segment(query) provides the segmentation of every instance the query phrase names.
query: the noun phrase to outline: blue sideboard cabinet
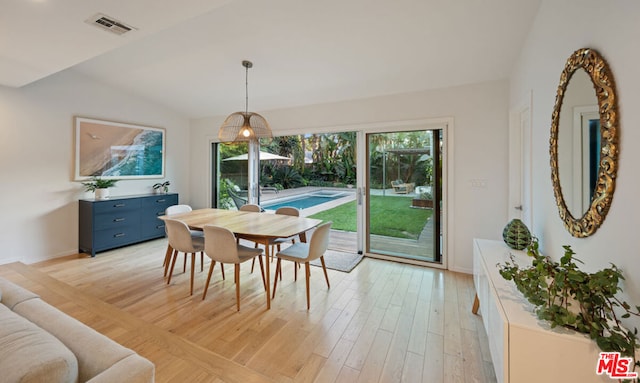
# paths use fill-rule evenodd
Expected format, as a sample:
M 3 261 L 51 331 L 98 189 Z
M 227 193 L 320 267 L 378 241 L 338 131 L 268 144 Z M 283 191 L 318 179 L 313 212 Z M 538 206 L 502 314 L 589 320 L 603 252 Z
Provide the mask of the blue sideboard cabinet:
M 168 206 L 178 204 L 178 194 L 174 193 L 162 194 L 115 197 L 105 200 L 83 199 L 79 201 L 79 252 L 89 254 L 93 257 L 98 252 L 165 236 L 165 229 L 164 222 L 156 217 L 163 215 Z

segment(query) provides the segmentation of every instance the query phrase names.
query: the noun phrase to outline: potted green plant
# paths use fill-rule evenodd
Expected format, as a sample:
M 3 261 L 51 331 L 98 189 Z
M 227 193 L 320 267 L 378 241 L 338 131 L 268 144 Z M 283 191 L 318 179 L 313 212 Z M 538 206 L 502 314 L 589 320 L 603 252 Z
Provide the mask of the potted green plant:
M 412 206 L 414 207 L 425 208 L 433 208 L 433 196 L 431 192 L 427 191 L 423 191 L 419 193 L 418 193 L 415 199 L 414 197 L 412 201 Z
M 170 181 L 167 181 L 163 183 L 157 183 L 153 185 L 153 189 L 154 189 L 156 193 L 168 193 L 169 188 L 170 184 Z
M 82 184 L 87 192 L 95 192 L 95 200 L 103 200 L 109 198 L 109 192 L 108 188 L 114 186 L 120 180 L 116 179 L 105 179 L 95 176 L 90 179 L 90 181 L 84 182 Z
M 539 319 L 547 321 L 552 328 L 557 326 L 571 329 L 589 335 L 603 352 L 619 352 L 622 356 L 632 358 L 634 362 L 632 367 L 640 366 L 640 362 L 635 359 L 636 351 L 639 347 L 636 329 L 632 330 L 627 329 L 621 324 L 621 319 L 640 315 L 640 306 L 633 306 L 617 296 L 623 292 L 620 284 L 624 279 L 622 272 L 616 265 L 591 273 L 580 270 L 578 263 L 583 263 L 574 257 L 575 253 L 568 245 L 563 246 L 564 254 L 558 262 L 540 254 L 538 241 L 534 236 L 526 252 L 533 258 L 531 266 L 523 267 L 517 264 L 513 258 L 497 266 L 502 277 L 513 282 L 526 299 L 535 306 L 535 312 Z

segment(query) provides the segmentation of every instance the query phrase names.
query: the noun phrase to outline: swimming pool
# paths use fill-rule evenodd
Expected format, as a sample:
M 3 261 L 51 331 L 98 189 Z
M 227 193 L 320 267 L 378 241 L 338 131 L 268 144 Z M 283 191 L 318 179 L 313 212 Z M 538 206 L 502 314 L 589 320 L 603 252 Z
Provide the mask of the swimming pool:
M 275 210 L 280 207 L 287 206 L 295 207 L 301 210 L 338 199 L 346 196 L 350 193 L 344 192 L 337 192 L 320 190 L 312 193 L 296 196 L 279 199 L 263 203 L 262 207 L 267 210 Z

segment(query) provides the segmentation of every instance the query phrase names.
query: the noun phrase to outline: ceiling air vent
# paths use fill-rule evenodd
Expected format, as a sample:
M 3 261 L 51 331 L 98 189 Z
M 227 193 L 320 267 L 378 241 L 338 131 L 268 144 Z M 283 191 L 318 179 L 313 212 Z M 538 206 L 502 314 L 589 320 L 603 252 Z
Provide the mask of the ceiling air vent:
M 112 17 L 99 13 L 84 21 L 87 23 L 108 31 L 113 33 L 117 35 L 121 35 L 136 29 L 119 21 Z

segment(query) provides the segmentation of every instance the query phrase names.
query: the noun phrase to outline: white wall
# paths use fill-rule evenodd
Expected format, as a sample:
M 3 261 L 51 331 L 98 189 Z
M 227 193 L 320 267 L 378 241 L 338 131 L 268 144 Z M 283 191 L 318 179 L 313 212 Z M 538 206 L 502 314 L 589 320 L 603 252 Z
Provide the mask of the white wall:
M 0 264 L 16 261 L 31 263 L 78 252 L 78 199 L 88 197 L 79 183 L 73 181 L 73 118 L 76 115 L 166 128 L 167 156 L 166 178 L 172 182 L 172 190 L 180 193 L 181 200 L 188 202 L 189 186 L 188 146 L 189 142 L 189 120 L 137 97 L 110 88 L 71 71 L 65 71 L 22 88 L 0 87 L 0 210 L 2 214 L 0 221 Z M 129 195 L 151 192 L 150 186 L 159 180 L 132 180 L 119 182 L 111 191 L 111 195 Z
M 623 287 L 631 304 L 640 304 L 640 267 L 637 235 L 640 218 L 640 204 L 638 197 L 640 182 L 637 169 L 640 162 L 640 110 L 640 75 L 638 69 L 640 54 L 635 41 L 640 34 L 640 2 L 628 0 L 607 1 L 583 0 L 544 0 L 514 72 L 511 84 L 511 98 L 512 102 L 531 89 L 533 96 L 533 186 L 534 211 L 532 232 L 541 239 L 542 252 L 557 259 L 561 254 L 563 244 L 571 245 L 578 257 L 586 263 L 585 268 L 590 271 L 606 267 L 612 262 L 622 268 L 626 278 Z M 615 78 L 619 103 L 620 131 L 620 154 L 616 188 L 611 208 L 603 225 L 593 236 L 583 239 L 574 238 L 565 229 L 558 215 L 551 185 L 549 163 L 549 131 L 556 90 L 562 70 L 568 57 L 576 50 L 584 47 L 594 48 L 607 60 Z M 634 326 L 640 326 L 640 321 L 634 321 Z
M 454 210 L 449 212 L 449 218 L 454 221 L 453 239 L 454 246 L 449 255 L 449 269 L 466 272 L 472 272 L 472 238 L 477 237 L 498 239 L 506 222 L 507 170 L 508 81 L 497 81 L 444 89 L 287 109 L 260 112 L 269 122 L 275 134 L 307 133 L 351 129 L 358 125 L 409 120 L 449 117 L 454 119 L 454 144 L 453 167 L 449 170 L 452 175 L 449 198 L 454 202 Z M 210 203 L 209 191 L 210 177 L 210 141 L 216 139 L 219 127 L 225 116 L 193 120 L 191 136 L 192 163 L 191 194 L 193 207 L 208 207 Z M 486 180 L 486 189 L 471 189 L 471 179 Z

